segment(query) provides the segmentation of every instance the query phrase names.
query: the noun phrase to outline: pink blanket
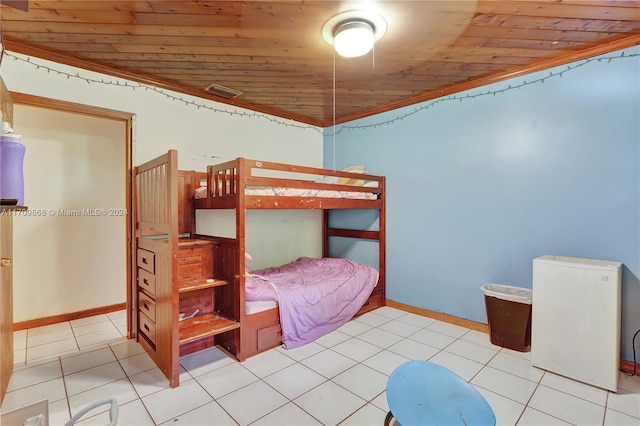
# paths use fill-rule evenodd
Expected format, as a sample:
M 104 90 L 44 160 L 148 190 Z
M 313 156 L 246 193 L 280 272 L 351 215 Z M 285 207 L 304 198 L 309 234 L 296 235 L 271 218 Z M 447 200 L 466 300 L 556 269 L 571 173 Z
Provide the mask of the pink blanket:
M 370 266 L 339 258 L 325 258 L 319 259 L 304 257 L 286 265 L 255 271 L 246 278 L 246 300 L 278 300 L 284 348 L 291 349 L 304 345 L 338 328 L 350 320 L 366 301 L 377 283 L 378 273 L 376 269 Z

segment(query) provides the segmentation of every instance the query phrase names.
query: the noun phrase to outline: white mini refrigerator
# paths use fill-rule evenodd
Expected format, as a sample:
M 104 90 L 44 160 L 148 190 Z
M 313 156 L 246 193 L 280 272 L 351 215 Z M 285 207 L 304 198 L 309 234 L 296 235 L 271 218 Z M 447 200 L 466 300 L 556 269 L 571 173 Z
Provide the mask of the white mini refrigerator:
M 533 260 L 531 360 L 532 365 L 591 385 L 617 392 L 620 351 L 621 295 L 621 275 L 622 263 L 602 260 L 546 255 Z

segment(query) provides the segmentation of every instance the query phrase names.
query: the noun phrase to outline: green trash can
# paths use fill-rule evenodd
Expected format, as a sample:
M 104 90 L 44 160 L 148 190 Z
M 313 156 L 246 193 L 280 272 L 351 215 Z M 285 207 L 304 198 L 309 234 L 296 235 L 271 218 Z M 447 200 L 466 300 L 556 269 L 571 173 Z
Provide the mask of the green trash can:
M 490 339 L 492 344 L 521 352 L 526 352 L 530 350 L 531 344 L 532 293 L 531 289 L 491 283 L 483 285 L 481 288 L 484 293 Z

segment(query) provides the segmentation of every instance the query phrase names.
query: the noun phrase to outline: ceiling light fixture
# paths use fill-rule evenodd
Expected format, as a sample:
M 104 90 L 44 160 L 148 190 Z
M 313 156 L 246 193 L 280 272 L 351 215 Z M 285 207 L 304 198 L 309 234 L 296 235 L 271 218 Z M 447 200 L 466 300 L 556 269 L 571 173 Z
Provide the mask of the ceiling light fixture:
M 329 43 L 333 45 L 337 53 L 344 57 L 356 57 L 365 55 L 372 49 L 376 41 L 380 39 L 385 33 L 387 28 L 386 21 L 379 15 L 372 12 L 364 11 L 348 11 L 335 16 L 326 22 L 322 29 L 323 38 Z
M 334 47 L 337 53 L 344 57 L 357 57 L 365 55 L 373 48 L 375 40 L 374 31 L 371 25 L 367 22 L 359 20 L 343 22 L 335 31 L 334 36 Z

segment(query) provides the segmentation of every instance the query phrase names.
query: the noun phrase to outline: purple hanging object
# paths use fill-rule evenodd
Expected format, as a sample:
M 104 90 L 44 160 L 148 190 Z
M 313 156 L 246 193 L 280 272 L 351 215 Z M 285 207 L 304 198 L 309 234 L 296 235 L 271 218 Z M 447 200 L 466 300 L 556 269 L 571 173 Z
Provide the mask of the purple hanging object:
M 25 147 L 21 140 L 21 136 L 12 134 L 0 134 L 0 199 L 2 199 L 2 204 L 11 204 L 24 205 L 24 184 L 23 165 L 25 153 Z

